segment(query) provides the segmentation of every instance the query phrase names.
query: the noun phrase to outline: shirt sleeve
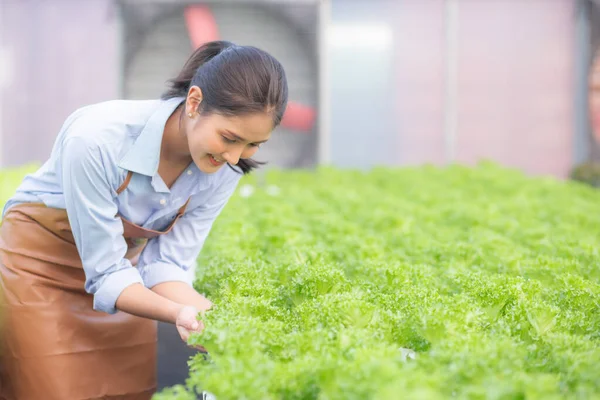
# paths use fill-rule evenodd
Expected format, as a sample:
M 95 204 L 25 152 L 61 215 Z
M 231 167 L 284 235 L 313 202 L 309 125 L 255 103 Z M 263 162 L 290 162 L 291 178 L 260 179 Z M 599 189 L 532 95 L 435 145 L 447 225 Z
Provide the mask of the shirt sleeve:
M 134 283 L 143 283 L 140 273 L 125 257 L 127 245 L 123 236 L 123 224 L 118 215 L 118 208 L 114 198 L 115 192 L 109 182 L 100 150 L 97 145 L 89 144 L 84 138 L 72 137 L 63 145 L 60 172 L 68 217 L 85 274 L 85 291 L 94 295 L 93 309 L 111 314 L 116 313 L 115 303 L 118 297 L 125 288 Z
M 240 177 L 234 177 L 223 184 L 211 197 L 210 201 L 186 212 L 175 224 L 170 232 L 150 240 L 141 255 L 138 266 L 146 287 L 151 288 L 160 283 L 171 281 L 178 281 L 187 283 L 191 285 L 193 283 L 196 261 L 214 222 L 225 206 L 236 188 Z

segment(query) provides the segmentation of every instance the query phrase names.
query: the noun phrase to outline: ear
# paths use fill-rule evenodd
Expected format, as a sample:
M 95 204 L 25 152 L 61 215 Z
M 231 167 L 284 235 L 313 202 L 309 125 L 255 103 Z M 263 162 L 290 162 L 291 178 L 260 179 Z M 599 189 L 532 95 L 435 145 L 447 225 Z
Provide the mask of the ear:
M 203 98 L 201 89 L 197 86 L 192 86 L 189 90 L 186 100 L 186 104 L 185 113 L 194 113 L 198 112 L 198 109 L 201 103 Z

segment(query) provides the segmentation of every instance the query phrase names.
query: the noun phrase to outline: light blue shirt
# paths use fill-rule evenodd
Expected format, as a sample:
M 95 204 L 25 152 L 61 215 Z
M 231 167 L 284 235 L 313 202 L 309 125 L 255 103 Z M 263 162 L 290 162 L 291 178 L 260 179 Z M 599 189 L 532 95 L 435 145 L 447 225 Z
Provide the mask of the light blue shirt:
M 184 98 L 166 100 L 115 100 L 87 106 L 77 110 L 67 118 L 58 135 L 49 158 L 38 171 L 25 177 L 16 193 L 6 204 L 3 213 L 12 206 L 24 202 L 42 202 L 49 207 L 66 209 L 85 273 L 85 290 L 94 296 L 94 309 L 112 314 L 116 312 L 115 303 L 122 291 L 131 284 L 140 283 L 149 288 L 166 281 L 181 281 L 191 284 L 198 256 L 213 223 L 234 191 L 242 174 L 225 165 L 213 174 L 203 173 L 192 163 L 169 189 L 158 174 L 159 159 L 163 129 L 168 118 Z M 117 214 L 145 228 L 164 230 L 191 195 L 191 200 L 184 214 L 169 233 L 150 239 L 135 268 L 124 256 L 127 248 L 123 235 L 123 225 Z M 127 189 L 118 196 L 116 192 L 124 181 L 128 171 L 134 172 Z

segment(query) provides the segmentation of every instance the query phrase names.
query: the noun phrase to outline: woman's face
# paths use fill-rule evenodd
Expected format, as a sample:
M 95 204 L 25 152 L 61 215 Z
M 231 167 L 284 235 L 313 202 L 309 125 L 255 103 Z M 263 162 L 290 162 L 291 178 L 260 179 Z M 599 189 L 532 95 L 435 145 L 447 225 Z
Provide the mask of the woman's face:
M 216 114 L 202 115 L 194 112 L 191 118 L 186 114 L 182 117 L 186 120 L 185 129 L 189 148 L 193 161 L 202 172 L 213 173 L 217 171 L 226 163 L 236 165 L 240 159 L 250 158 L 255 154 L 261 144 L 267 141 L 270 137 L 273 127 L 272 117 L 266 113 L 259 113 L 233 117 Z

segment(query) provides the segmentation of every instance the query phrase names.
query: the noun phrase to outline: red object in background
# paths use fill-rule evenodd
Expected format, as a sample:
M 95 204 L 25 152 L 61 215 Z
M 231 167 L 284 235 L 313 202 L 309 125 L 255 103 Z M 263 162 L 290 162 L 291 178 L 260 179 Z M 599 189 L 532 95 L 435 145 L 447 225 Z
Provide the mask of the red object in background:
M 212 13 L 208 6 L 200 5 L 193 5 L 185 8 L 184 15 L 189 37 L 192 45 L 195 50 L 207 42 L 218 40 L 219 36 L 218 28 L 216 22 Z
M 209 7 L 204 5 L 193 5 L 185 8 L 184 15 L 189 37 L 193 48 L 196 49 L 205 43 L 210 41 L 219 40 L 220 37 L 217 24 Z M 312 107 L 303 105 L 293 101 L 289 101 L 287 108 L 282 120 L 281 126 L 285 128 L 302 132 L 307 133 L 311 131 L 314 125 L 316 117 L 316 110 Z
M 314 108 L 291 101 L 288 104 L 287 108 L 282 120 L 281 125 L 282 127 L 305 132 L 309 132 L 313 128 L 316 115 Z

